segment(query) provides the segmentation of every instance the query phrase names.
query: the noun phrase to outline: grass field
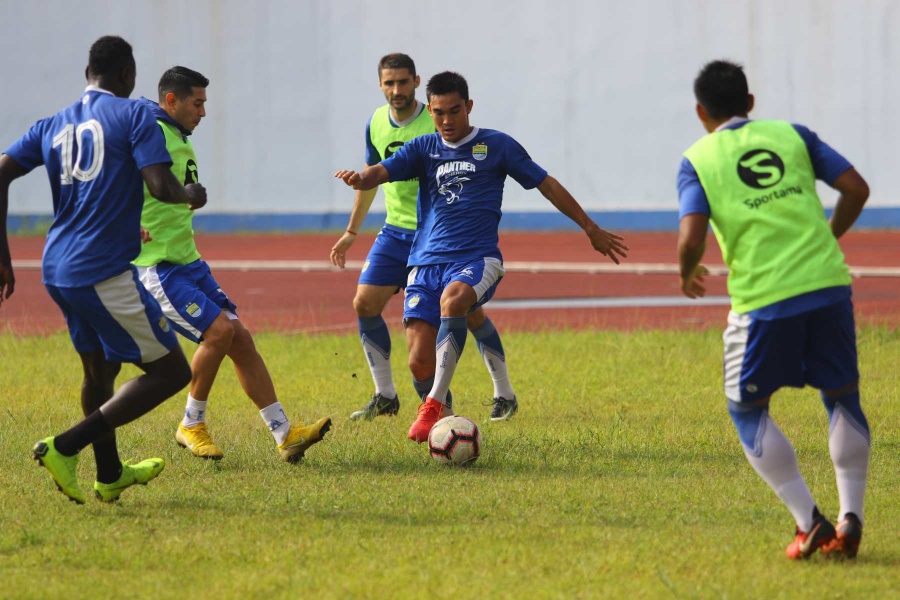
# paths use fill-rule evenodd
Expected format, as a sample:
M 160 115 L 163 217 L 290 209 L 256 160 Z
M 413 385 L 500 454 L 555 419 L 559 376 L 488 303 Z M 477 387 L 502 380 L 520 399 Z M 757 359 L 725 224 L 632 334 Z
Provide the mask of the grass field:
M 900 591 L 900 395 L 897 390 L 900 332 L 867 328 L 859 333 L 863 394 L 873 439 L 865 539 L 855 563 L 830 563 L 818 555 L 803 564 L 786 561 L 782 551 L 793 535 L 792 517 L 746 462 L 726 410 L 721 387 L 721 344 L 718 332 L 569 332 L 509 334 L 504 338 L 521 412 L 509 423 L 489 423 L 490 381 L 471 339 L 454 382 L 455 410 L 479 422 L 485 443 L 482 458 L 468 469 L 439 466 L 428 457 L 426 448 L 404 439 L 416 407 L 406 371 L 403 337 L 395 337 L 394 367 L 402 404 L 399 418 L 353 423 L 346 416 L 365 402 L 372 386 L 355 336 L 290 337 L 266 333 L 256 338 L 291 418 L 334 417 L 334 430 L 295 467 L 281 462 L 256 410 L 241 392 L 229 363 L 223 368 L 210 405 L 210 428 L 227 455 L 220 463 L 200 461 L 175 445 L 173 434 L 184 404 L 181 395 L 118 433 L 122 458 L 164 457 L 167 469 L 151 485 L 128 490 L 117 505 L 103 505 L 91 497 L 83 507 L 67 501 L 29 456 L 33 441 L 69 427 L 79 416 L 80 364 L 64 334 L 48 338 L 0 336 L 0 598 L 158 597 L 237 598 L 683 597 L 694 598 L 896 597 Z M 803 472 L 824 513 L 834 518 L 838 505 L 827 445 L 827 416 L 814 390 L 781 391 L 773 405 L 773 416 L 796 447 Z M 93 456 L 88 448 L 79 466 L 83 488 L 93 481 Z

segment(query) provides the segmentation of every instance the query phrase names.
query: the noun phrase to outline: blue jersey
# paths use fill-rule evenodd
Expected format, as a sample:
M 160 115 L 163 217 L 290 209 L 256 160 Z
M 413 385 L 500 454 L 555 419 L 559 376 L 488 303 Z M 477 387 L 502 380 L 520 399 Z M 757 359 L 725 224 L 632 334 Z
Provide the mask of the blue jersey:
M 400 147 L 394 155 L 381 163 L 387 169 L 391 181 L 419 178 L 418 228 L 408 265 L 415 266 L 461 262 L 489 257 L 502 258 L 498 246 L 498 232 L 504 183 L 508 174 L 527 190 L 542 184 L 548 173 L 533 161 L 521 145 L 508 135 L 494 130 L 476 128 L 465 138 L 454 145 L 444 141 L 438 133 L 421 136 Z
M 46 165 L 53 197 L 54 219 L 47 236 L 43 258 L 43 283 L 59 287 L 85 287 L 106 280 L 127 270 L 140 251 L 140 219 L 143 203 L 143 182 L 140 169 L 153 164 L 171 164 L 164 137 L 152 113 L 144 104 L 119 97 L 90 85 L 80 100 L 51 117 L 40 121 L 4 152 L 29 171 L 41 165 Z

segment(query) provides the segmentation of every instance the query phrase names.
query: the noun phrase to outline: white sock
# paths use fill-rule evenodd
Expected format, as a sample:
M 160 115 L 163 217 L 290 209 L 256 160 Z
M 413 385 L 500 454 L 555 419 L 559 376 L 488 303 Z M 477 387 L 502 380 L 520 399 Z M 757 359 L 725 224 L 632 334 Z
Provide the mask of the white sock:
M 813 524 L 813 514 L 816 504 L 799 470 L 795 452 L 790 443 L 767 413 L 760 424 L 764 430 L 760 438 L 760 456 L 755 456 L 745 449 L 745 454 L 750 464 L 783 501 L 793 516 L 799 528 L 805 532 L 809 532 Z
M 189 394 L 182 423 L 184 427 L 193 427 L 205 421 L 207 401 L 201 401 L 194 398 Z
M 394 398 L 397 394 L 393 383 L 390 355 L 373 343 L 367 336 L 362 336 L 362 343 L 363 348 L 375 387 L 376 394 L 380 394 L 387 398 Z
M 847 514 L 852 512 L 863 521 L 863 505 L 867 476 L 867 469 L 870 450 L 870 441 L 863 428 L 856 424 L 851 416 L 838 405 L 834 410 L 829 440 L 829 447 L 836 474 L 836 479 L 840 502 L 839 521 Z
M 261 410 L 260 414 L 273 436 L 277 445 L 281 445 L 284 441 L 290 429 L 290 423 L 286 415 L 280 402 L 276 402 L 271 405 Z
M 515 395 L 510 383 L 505 357 L 499 356 L 486 347 L 483 347 L 482 357 L 492 379 L 494 386 L 494 397 L 501 397 L 511 401 Z

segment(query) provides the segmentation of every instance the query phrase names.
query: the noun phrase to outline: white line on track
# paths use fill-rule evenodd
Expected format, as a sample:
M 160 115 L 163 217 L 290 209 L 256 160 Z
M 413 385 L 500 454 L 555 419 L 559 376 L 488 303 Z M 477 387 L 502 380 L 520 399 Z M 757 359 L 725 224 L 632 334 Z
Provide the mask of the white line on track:
M 631 297 L 574 298 L 522 299 L 496 299 L 489 302 L 486 306 L 491 310 L 513 310 L 599 308 L 675 307 L 688 306 L 730 306 L 730 298 L 726 296 L 710 296 L 692 300 L 682 296 L 633 296 Z
M 675 263 L 624 263 L 620 265 L 576 262 L 529 262 L 511 261 L 503 264 L 507 272 L 541 273 L 612 274 L 662 274 L 677 275 L 680 271 Z M 320 260 L 211 260 L 207 262 L 212 269 L 222 271 L 286 271 L 309 272 L 340 271 L 328 261 Z M 855 277 L 874 277 L 895 278 L 900 277 L 900 267 L 850 267 L 850 274 Z M 18 260 L 14 262 L 14 269 L 27 270 L 40 270 L 41 260 Z M 728 271 L 724 265 L 707 265 L 711 275 L 724 276 Z M 348 271 L 359 271 L 362 267 L 363 261 L 348 261 L 346 265 Z

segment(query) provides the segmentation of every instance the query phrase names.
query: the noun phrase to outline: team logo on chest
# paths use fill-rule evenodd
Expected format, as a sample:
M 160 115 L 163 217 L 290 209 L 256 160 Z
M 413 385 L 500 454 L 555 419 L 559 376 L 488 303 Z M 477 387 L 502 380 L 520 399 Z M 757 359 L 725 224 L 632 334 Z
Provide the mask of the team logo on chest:
M 452 204 L 459 199 L 465 183 L 471 180 L 465 175 L 475 172 L 476 169 L 474 164 L 466 161 L 449 161 L 438 166 L 436 173 L 436 182 L 438 185 L 438 193 L 446 197 L 447 204 Z
M 487 157 L 488 148 L 486 144 L 477 144 L 473 146 L 472 153 L 474 159 L 480 161 L 486 159 Z

